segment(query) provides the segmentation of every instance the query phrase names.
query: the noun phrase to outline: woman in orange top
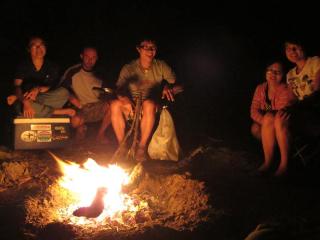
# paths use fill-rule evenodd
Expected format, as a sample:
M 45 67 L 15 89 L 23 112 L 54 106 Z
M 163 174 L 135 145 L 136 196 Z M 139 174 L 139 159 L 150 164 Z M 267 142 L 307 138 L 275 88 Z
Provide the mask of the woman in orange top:
M 281 156 L 280 163 L 274 175 L 279 176 L 286 174 L 288 163 L 289 147 L 289 140 L 288 119 L 289 115 L 282 109 L 292 104 L 295 100 L 295 98 L 291 91 L 287 88 L 286 84 L 282 82 L 284 73 L 283 72 L 283 66 L 279 61 L 275 61 L 267 66 L 265 74 L 266 82 L 258 85 L 254 94 L 251 106 L 251 117 L 254 122 L 251 128 L 251 132 L 256 138 L 261 139 L 264 155 L 264 163 L 257 169 L 261 172 L 265 172 L 268 171 L 272 164 L 276 145 L 279 147 Z

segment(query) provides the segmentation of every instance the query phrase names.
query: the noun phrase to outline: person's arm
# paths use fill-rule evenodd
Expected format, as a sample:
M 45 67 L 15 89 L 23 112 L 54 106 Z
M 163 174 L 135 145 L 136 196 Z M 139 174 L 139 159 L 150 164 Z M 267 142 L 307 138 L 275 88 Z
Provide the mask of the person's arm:
M 23 99 L 23 93 L 21 88 L 23 81 L 23 79 L 14 79 L 14 85 L 15 91 L 14 89 L 14 94 L 21 102 Z
M 79 99 L 72 94 L 70 94 L 69 98 L 69 102 L 73 105 L 79 109 L 83 108 L 82 107 L 82 106 Z
M 302 101 L 295 102 L 297 103 L 295 104 L 300 106 L 298 107 L 302 107 L 307 106 L 311 103 L 311 104 L 315 101 L 317 101 L 318 102 L 320 98 L 320 65 L 319 68 L 315 75 L 315 77 L 311 84 L 312 84 L 313 92 L 313 93 L 309 95 L 304 97 Z
M 15 79 L 14 82 L 14 93 L 8 96 L 7 99 L 7 103 L 10 107 L 13 103 L 14 105 L 14 102 L 18 100 L 23 101 L 23 95 L 21 87 L 23 80 L 21 79 Z
M 320 68 L 319 68 L 315 75 L 315 78 L 313 82 L 313 87 L 314 91 L 319 91 L 320 89 Z
M 299 100 L 297 98 L 291 90 L 290 88 L 283 84 L 279 87 L 276 102 L 276 110 L 281 110 L 293 105 L 293 104 Z
M 169 65 L 164 62 L 162 62 L 162 66 L 163 78 L 167 83 L 164 87 L 162 93 L 162 99 L 166 98 L 166 99 L 170 101 L 174 101 L 174 97 L 175 93 L 173 90 L 173 84 L 177 83 L 176 82 L 176 76 L 174 72 Z M 178 90 L 177 88 L 176 90 Z
M 116 84 L 116 94 L 119 96 L 128 96 L 128 90 L 129 92 L 128 86 L 131 75 L 129 69 L 128 65 L 125 65 L 121 70 L 117 81 Z
M 260 106 L 261 102 L 261 98 L 262 92 L 261 86 L 258 86 L 255 91 L 254 94 L 251 105 L 250 111 L 250 115 L 253 121 L 258 122 L 256 123 L 262 124 L 263 116 Z
M 30 90 L 24 94 L 24 99 L 29 99 L 34 101 L 38 95 L 39 93 L 43 93 L 47 92 L 50 88 L 49 86 L 36 86 L 38 87 L 34 87 Z
M 67 69 L 61 78 L 59 82 L 59 86 L 66 88 L 69 92 L 69 102 L 74 106 L 79 109 L 83 108 L 80 101 L 77 96 L 76 98 L 76 94 L 74 91 L 72 87 L 72 79 L 75 74 L 79 72 L 81 68 L 81 64 L 77 64 L 77 65 L 72 66 Z

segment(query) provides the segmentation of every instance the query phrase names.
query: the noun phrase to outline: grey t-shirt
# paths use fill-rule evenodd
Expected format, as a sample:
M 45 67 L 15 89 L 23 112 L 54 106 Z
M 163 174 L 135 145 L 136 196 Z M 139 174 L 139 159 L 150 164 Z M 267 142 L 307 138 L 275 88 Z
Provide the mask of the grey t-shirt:
M 141 92 L 142 96 L 142 100 L 148 98 L 150 93 L 153 88 L 160 86 L 161 82 L 164 80 L 172 84 L 176 82 L 176 77 L 174 73 L 167 63 L 161 60 L 154 59 L 150 68 L 146 70 L 142 69 L 138 59 L 131 61 L 131 63 L 127 64 L 121 69 L 119 77 L 116 86 L 120 88 L 128 87 L 131 94 L 133 98 L 137 97 Z

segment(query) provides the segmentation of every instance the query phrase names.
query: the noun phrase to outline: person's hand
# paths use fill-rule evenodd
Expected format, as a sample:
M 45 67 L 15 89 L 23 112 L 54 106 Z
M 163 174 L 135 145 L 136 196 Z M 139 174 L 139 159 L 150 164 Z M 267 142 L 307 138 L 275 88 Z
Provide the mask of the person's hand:
M 173 95 L 175 95 L 184 91 L 184 89 L 181 85 L 177 85 L 173 87 L 172 90 Z
M 172 101 L 173 103 L 174 99 L 174 94 L 171 88 L 170 89 L 168 85 L 165 85 L 162 92 L 162 99 L 166 98 L 168 101 Z
M 74 106 L 79 109 L 82 109 L 82 106 L 79 99 L 76 97 L 72 95 L 70 95 L 69 98 L 69 102 Z
M 24 117 L 29 118 L 33 118 L 35 114 L 35 111 L 31 105 L 29 100 L 25 100 L 24 102 L 23 100 L 23 113 Z
M 15 95 L 11 95 L 7 97 L 7 103 L 10 107 L 17 99 L 17 96 Z
M 129 118 L 133 118 L 134 114 L 133 105 L 132 101 L 127 97 L 122 96 L 118 96 L 118 98 L 121 102 L 123 106 L 125 115 Z
M 29 100 L 33 100 L 34 102 L 37 96 L 40 91 L 40 88 L 38 87 L 36 87 L 32 89 L 24 94 L 24 99 Z

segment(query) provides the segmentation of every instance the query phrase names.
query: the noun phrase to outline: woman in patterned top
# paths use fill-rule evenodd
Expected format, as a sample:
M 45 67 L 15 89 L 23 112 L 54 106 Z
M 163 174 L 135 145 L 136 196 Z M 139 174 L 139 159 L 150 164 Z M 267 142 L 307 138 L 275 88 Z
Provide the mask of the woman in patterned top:
M 289 146 L 288 114 L 282 110 L 295 101 L 295 98 L 291 91 L 287 88 L 286 84 L 282 82 L 284 74 L 283 71 L 283 66 L 279 61 L 275 61 L 267 66 L 265 74 L 266 82 L 262 83 L 257 86 L 252 100 L 251 109 L 251 117 L 254 122 L 251 128 L 251 131 L 254 136 L 262 141 L 262 145 L 264 154 L 264 163 L 259 167 L 258 171 L 264 173 L 269 170 L 273 162 L 275 146 L 278 146 L 280 151 L 280 163 L 274 176 L 280 176 L 286 173 L 288 164 Z

